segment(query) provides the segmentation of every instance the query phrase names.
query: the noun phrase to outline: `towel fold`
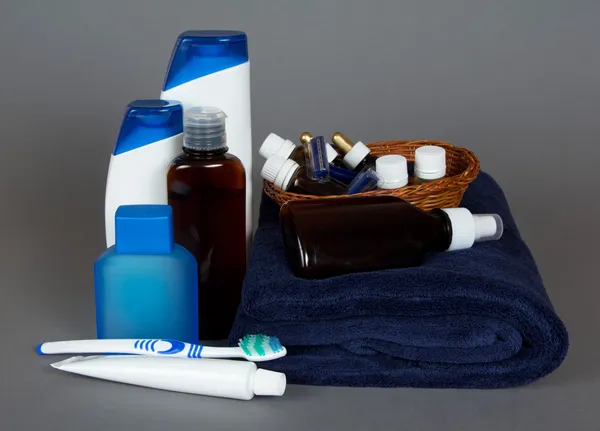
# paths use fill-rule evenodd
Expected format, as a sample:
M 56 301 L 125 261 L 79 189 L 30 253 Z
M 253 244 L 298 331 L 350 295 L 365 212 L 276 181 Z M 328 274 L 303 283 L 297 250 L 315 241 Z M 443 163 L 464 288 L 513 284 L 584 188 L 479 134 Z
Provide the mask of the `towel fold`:
M 278 220 L 278 207 L 265 196 L 261 205 L 261 216 L 252 251 L 238 314 L 231 332 L 231 343 L 247 333 L 263 333 L 277 336 L 288 349 L 288 355 L 282 359 L 261 363 L 262 367 L 286 373 L 290 383 L 343 386 L 493 388 L 516 386 L 531 382 L 551 372 L 560 365 L 567 353 L 568 339 L 566 329 L 552 307 L 531 254 L 520 236 L 502 190 L 488 174 L 481 173 L 468 189 L 462 204 L 474 213 L 499 213 L 505 224 L 504 236 L 498 241 L 476 244 L 471 249 L 430 255 L 421 267 L 351 274 L 320 280 L 306 280 L 294 277 L 286 263 Z

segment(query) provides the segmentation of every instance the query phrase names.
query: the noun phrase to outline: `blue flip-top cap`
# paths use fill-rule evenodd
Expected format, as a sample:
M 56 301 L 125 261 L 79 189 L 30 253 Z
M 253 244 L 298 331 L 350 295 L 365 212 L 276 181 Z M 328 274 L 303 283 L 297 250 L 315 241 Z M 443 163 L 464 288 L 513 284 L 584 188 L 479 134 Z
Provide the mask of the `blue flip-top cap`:
M 183 132 L 183 110 L 180 102 L 155 99 L 149 100 L 137 100 L 130 103 L 127 107 L 114 149 L 113 154 L 117 155 L 129 151 L 139 148 L 157 141 L 169 138 Z
M 195 79 L 233 67 L 240 65 L 248 61 L 248 47 L 246 34 L 240 31 L 222 30 L 211 30 L 201 31 L 196 30 L 185 32 L 179 35 L 174 48 L 163 87 L 163 91 L 165 91 Z
M 115 245 L 117 254 L 167 254 L 172 251 L 174 243 L 172 209 L 170 205 L 123 205 L 118 207 L 115 216 Z

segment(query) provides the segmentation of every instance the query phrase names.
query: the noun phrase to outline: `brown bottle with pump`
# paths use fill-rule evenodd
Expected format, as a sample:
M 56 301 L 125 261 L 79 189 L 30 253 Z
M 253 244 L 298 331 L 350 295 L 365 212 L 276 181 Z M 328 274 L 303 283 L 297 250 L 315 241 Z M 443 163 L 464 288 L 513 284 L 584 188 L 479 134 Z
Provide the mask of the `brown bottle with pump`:
M 332 144 L 338 152 L 343 155 L 343 162 L 346 168 L 359 172 L 366 167 L 370 167 L 375 170 L 376 157 L 370 154 L 371 150 L 366 145 L 361 142 L 354 143 L 348 138 L 340 132 L 337 132 L 332 135 Z
M 245 199 L 245 170 L 239 158 L 227 153 L 225 130 L 225 114 L 217 108 L 197 107 L 186 110 L 184 120 L 184 142 L 183 153 L 172 162 L 167 174 L 168 202 L 173 211 L 174 239 L 195 256 L 198 267 L 199 333 L 202 340 L 224 339 L 228 337 L 239 303 L 246 266 Z
M 297 200 L 288 202 L 281 207 L 280 220 L 287 258 L 293 273 L 300 278 L 317 279 L 357 272 L 416 266 L 420 265 L 427 253 L 470 248 L 474 242 L 499 239 L 502 234 L 503 226 L 501 218 L 495 214 L 472 215 L 466 208 L 454 208 L 426 212 L 397 197 L 391 196 L 365 196 L 342 199 L 323 199 L 308 201 Z

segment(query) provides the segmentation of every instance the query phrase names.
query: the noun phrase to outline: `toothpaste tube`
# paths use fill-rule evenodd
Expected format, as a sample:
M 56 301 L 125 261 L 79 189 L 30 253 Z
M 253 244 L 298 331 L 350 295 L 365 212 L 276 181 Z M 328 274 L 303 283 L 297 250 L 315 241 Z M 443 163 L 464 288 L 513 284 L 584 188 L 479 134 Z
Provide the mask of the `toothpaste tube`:
M 138 356 L 116 356 L 91 356 L 87 357 L 77 356 L 51 365 L 55 368 L 66 372 L 118 382 L 147 387 L 178 392 L 244 400 L 251 400 L 255 395 L 280 396 L 286 391 L 286 374 L 256 368 L 256 363 L 215 359 L 192 360 L 183 358 Z

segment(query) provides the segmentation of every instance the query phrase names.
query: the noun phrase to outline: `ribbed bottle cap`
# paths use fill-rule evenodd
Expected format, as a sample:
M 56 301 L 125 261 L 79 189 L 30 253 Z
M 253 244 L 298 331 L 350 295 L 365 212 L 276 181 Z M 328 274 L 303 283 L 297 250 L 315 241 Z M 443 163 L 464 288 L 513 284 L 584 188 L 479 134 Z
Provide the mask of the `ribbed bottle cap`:
M 452 229 L 452 237 L 451 244 L 448 250 L 457 250 L 469 248 L 476 242 L 479 242 L 499 239 L 503 233 L 503 222 L 499 215 L 495 214 L 479 214 L 473 215 L 467 208 L 449 208 L 443 210 L 448 216 L 450 220 Z
M 274 186 L 283 190 L 287 190 L 296 172 L 300 167 L 297 163 L 290 159 L 287 159 L 281 156 L 273 155 L 267 159 L 261 171 L 262 178 L 269 182 L 274 184 Z
M 282 373 L 261 369 L 258 369 L 255 374 L 254 379 L 254 386 L 253 390 L 255 395 L 264 396 L 281 396 L 284 394 L 286 387 L 286 375 Z
M 225 123 L 227 116 L 221 109 L 214 107 L 206 106 L 192 107 L 184 112 L 184 147 L 202 151 L 209 151 L 226 148 L 226 132 Z
M 296 147 L 292 141 L 282 138 L 274 133 L 270 133 L 264 141 L 259 150 L 260 155 L 264 157 L 264 158 L 268 158 L 273 155 L 279 155 L 285 158 L 289 158 L 292 153 L 296 148 Z
M 355 144 L 349 152 L 344 156 L 343 161 L 350 169 L 355 169 L 370 152 L 371 150 L 363 143 L 359 141 Z
M 382 180 L 378 188 L 387 189 L 396 189 L 405 186 L 408 182 L 408 175 L 407 162 L 406 158 L 400 155 L 388 155 L 377 158 L 376 163 L 376 171 L 381 176 Z
M 422 179 L 430 180 L 442 178 L 446 175 L 446 156 L 444 148 L 437 146 L 433 146 L 432 145 L 419 147 L 415 152 L 415 161 L 414 168 L 415 176 Z
M 475 238 L 475 230 L 472 213 L 468 209 L 464 208 L 449 208 L 447 209 L 442 209 L 448 216 L 450 220 L 452 231 L 451 243 L 448 249 L 450 251 L 470 248 L 474 244 Z

